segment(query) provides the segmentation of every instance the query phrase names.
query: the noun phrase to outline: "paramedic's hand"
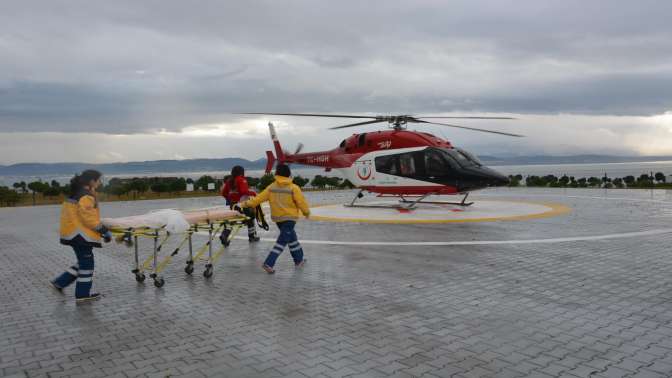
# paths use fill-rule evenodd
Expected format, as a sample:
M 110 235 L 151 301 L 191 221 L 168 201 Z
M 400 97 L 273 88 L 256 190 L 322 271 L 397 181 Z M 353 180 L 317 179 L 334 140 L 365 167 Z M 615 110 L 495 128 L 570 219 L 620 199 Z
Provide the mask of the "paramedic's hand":
M 104 238 L 105 243 L 110 243 L 112 240 L 112 234 L 108 229 L 103 235 L 102 233 L 103 240 Z
M 106 243 L 109 243 L 112 239 L 112 235 L 108 228 L 105 225 L 101 224 L 95 229 L 97 230 Z

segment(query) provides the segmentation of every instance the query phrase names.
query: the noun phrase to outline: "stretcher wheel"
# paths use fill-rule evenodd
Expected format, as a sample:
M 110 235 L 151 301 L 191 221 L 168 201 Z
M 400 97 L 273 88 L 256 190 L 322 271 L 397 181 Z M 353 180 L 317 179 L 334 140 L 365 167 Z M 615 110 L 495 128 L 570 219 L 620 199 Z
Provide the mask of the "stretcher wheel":
M 184 269 L 185 273 L 189 274 L 190 276 L 193 273 L 194 269 L 193 265 L 191 264 L 187 264 L 187 265 Z
M 158 278 L 154 280 L 154 283 L 155 287 L 160 288 L 164 286 L 165 282 L 166 281 L 162 278 Z
M 135 276 L 136 281 L 140 283 L 145 281 L 146 277 L 144 273 L 136 273 Z
M 213 273 L 213 268 L 212 266 L 208 266 L 204 272 L 203 273 L 203 274 L 205 278 L 209 278 L 212 277 Z

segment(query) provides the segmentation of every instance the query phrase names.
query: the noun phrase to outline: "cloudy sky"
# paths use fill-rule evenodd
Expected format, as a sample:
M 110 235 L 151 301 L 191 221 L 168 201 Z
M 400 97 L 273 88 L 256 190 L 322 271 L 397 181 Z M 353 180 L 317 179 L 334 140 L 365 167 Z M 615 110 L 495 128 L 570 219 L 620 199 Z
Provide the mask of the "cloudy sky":
M 672 154 L 672 1 L 574 1 L 512 0 L 490 1 L 197 1 L 20 1 L 3 1 L 0 17 L 0 163 L 81 161 L 100 162 L 240 156 L 256 160 L 270 147 L 266 122 L 273 119 L 288 150 L 301 140 L 308 150 L 330 148 L 356 130 L 326 131 L 334 120 L 280 117 L 240 117 L 232 112 L 320 112 L 370 114 L 469 115 L 478 114 L 515 116 L 516 121 L 461 121 L 461 125 L 510 131 L 527 135 L 522 139 L 468 132 L 437 126 L 419 127 L 481 154 L 563 154 L 596 153 L 647 155 Z M 377 126 L 366 126 L 360 130 L 375 130 Z

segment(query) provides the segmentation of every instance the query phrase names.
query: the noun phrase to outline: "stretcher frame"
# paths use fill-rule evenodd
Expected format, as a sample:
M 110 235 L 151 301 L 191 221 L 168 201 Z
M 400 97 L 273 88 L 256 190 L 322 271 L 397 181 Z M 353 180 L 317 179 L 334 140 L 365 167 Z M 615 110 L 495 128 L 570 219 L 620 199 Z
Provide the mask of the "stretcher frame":
M 149 277 L 153 279 L 155 287 L 159 288 L 164 286 L 165 280 L 161 274 L 166 267 L 185 245 L 188 244 L 189 253 L 184 270 L 189 275 L 193 274 L 195 262 L 203 258 L 207 250 L 207 255 L 205 267 L 203 274 L 205 278 L 211 278 L 214 272 L 214 266 L 223 254 L 233 238 L 248 221 L 247 216 L 241 216 L 214 221 L 203 222 L 190 225 L 189 229 L 183 233 L 176 235 L 183 235 L 182 240 L 172 252 L 160 258 L 161 249 L 174 234 L 167 231 L 165 227 L 155 228 L 148 227 L 128 228 L 111 228 L 110 230 L 115 238 L 129 247 L 133 247 L 134 253 L 134 268 L 131 272 L 135 275 L 136 282 L 144 282 L 146 278 L 145 272 L 149 272 Z M 153 249 L 152 254 L 140 263 L 139 242 L 140 238 L 153 239 Z M 208 241 L 194 252 L 192 234 L 202 231 L 208 231 Z M 213 242 L 219 232 L 222 246 L 213 252 Z

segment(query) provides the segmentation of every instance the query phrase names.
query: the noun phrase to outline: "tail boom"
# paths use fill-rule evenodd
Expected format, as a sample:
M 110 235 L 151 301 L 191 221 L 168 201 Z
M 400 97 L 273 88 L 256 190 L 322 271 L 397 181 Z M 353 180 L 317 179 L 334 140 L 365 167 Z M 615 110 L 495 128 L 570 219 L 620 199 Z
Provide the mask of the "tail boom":
M 271 121 L 268 124 L 270 134 L 275 150 L 275 157 L 271 151 L 266 151 L 267 159 L 266 172 L 270 172 L 275 162 L 280 163 L 292 163 L 331 169 L 332 168 L 345 168 L 351 166 L 354 162 L 361 154 L 354 154 L 342 155 L 336 150 L 325 151 L 319 152 L 305 153 L 285 154 L 277 136 L 275 128 Z M 297 151 L 301 150 L 298 147 Z
M 266 162 L 265 173 L 267 174 L 271 172 L 275 163 L 276 160 L 274 155 L 272 151 L 266 151 L 267 163 Z
M 285 155 L 281 145 L 277 136 L 277 134 L 274 126 L 272 122 L 269 122 L 268 124 L 271 137 L 274 147 L 276 153 L 277 159 L 279 163 L 285 163 L 286 161 Z

